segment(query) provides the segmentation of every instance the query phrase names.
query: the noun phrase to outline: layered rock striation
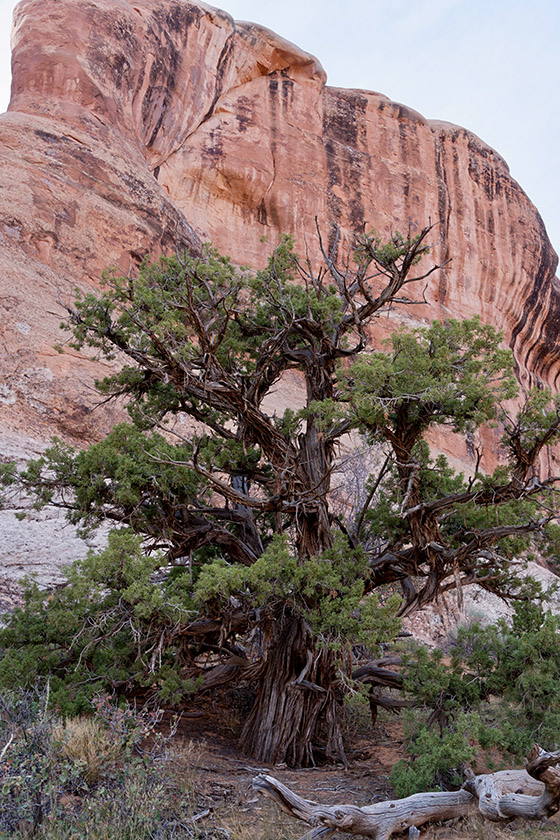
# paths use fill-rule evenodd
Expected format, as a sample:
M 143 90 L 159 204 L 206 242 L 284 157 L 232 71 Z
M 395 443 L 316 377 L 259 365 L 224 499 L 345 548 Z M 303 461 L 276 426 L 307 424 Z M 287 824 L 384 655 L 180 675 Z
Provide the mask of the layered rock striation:
M 434 279 L 424 295 L 428 303 L 410 307 L 400 317 L 423 322 L 438 317 L 481 315 L 483 320 L 504 328 L 517 360 L 521 379 L 556 383 L 558 371 L 559 292 L 554 273 L 557 261 L 538 212 L 512 177 L 504 160 L 472 133 L 451 124 L 431 121 L 378 93 L 328 88 L 324 71 L 315 58 L 258 25 L 234 22 L 224 11 L 179 0 L 22 0 L 15 12 L 13 36 L 13 85 L 9 111 L 0 117 L 0 327 L 1 345 L 0 418 L 5 429 L 25 439 L 45 440 L 55 431 L 77 440 L 95 438 L 111 421 L 106 409 L 94 412 L 93 378 L 104 368 L 67 349 L 60 355 L 52 348 L 64 340 L 58 324 L 77 287 L 96 285 L 105 266 L 117 264 L 127 272 L 148 252 L 155 254 L 185 245 L 195 248 L 208 239 L 239 262 L 260 266 L 282 233 L 293 233 L 299 248 L 317 254 L 316 217 L 327 241 L 337 226 L 346 245 L 364 223 L 381 231 L 414 229 L 436 220 L 434 259 L 453 259 Z

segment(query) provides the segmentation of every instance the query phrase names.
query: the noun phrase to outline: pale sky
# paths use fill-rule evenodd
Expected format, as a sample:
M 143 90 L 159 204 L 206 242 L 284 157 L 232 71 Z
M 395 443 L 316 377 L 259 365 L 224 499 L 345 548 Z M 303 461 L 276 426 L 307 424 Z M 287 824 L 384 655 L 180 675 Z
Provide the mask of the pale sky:
M 327 72 L 329 85 L 376 90 L 421 112 L 425 117 L 450 121 L 472 130 L 507 159 L 511 172 L 540 211 L 554 246 L 560 251 L 560 177 L 556 159 L 560 138 L 559 92 L 560 88 L 560 0 L 344 0 L 224 0 L 222 7 L 238 20 L 251 20 L 266 26 L 317 56 Z M 0 0 L 0 112 L 6 110 L 9 98 L 9 31 L 14 0 Z

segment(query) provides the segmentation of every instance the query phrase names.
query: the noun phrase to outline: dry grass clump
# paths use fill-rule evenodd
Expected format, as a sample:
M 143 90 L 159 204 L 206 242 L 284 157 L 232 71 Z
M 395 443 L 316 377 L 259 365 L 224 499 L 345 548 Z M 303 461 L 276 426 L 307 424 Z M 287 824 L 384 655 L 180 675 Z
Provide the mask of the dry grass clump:
M 262 798 L 259 804 L 258 813 L 244 813 L 245 808 L 240 810 L 237 803 L 233 803 L 228 806 L 221 806 L 216 815 L 219 833 L 223 833 L 225 840 L 297 840 L 302 837 L 302 830 L 303 824 L 298 820 L 279 811 L 274 803 Z
M 64 723 L 48 710 L 48 685 L 32 689 L 0 694 L 0 839 L 5 840 L 209 840 L 194 816 L 198 805 L 194 781 L 195 769 L 200 757 L 200 749 L 193 742 L 184 742 L 178 750 L 174 749 L 175 728 L 172 721 L 168 735 L 160 732 L 162 713 L 112 705 L 105 697 L 94 704 L 93 716 L 68 719 Z
M 123 746 L 104 725 L 100 724 L 95 718 L 82 716 L 67 720 L 64 724 L 60 724 L 54 727 L 53 734 L 59 756 L 70 761 L 79 769 L 84 780 L 88 786 L 98 784 L 109 768 L 113 768 L 121 762 L 123 755 Z
M 167 753 L 166 762 L 166 766 L 168 770 L 178 782 L 180 780 L 182 789 L 188 791 L 192 788 L 197 770 L 204 753 L 204 745 L 191 739 L 181 739 L 174 740 Z

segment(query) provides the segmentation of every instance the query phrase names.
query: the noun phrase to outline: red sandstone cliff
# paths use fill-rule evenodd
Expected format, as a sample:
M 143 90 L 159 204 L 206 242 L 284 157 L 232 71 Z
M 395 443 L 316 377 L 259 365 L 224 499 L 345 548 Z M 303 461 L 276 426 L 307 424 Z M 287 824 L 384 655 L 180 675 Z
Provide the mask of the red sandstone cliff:
M 79 439 L 96 437 L 111 419 L 100 411 L 90 413 L 97 365 L 70 351 L 59 354 L 52 347 L 65 339 L 57 327 L 76 285 L 96 284 L 104 267 L 117 263 L 126 271 L 144 254 L 209 239 L 240 262 L 261 265 L 282 232 L 293 233 L 301 248 L 316 249 L 315 216 L 327 238 L 337 224 L 348 242 L 363 222 L 384 232 L 437 220 L 435 259 L 454 259 L 425 292 L 429 305 L 410 307 L 401 316 L 425 321 L 444 316 L 465 317 L 479 312 L 483 320 L 504 328 L 523 376 L 555 384 L 558 373 L 559 291 L 554 275 L 557 262 L 538 212 L 509 173 L 504 159 L 467 130 L 445 123 L 431 121 L 377 93 L 329 88 L 319 61 L 260 26 L 234 22 L 225 12 L 179 0 L 23 0 L 16 8 L 13 38 L 13 87 L 9 111 L 0 117 L 0 423 L 16 449 L 30 439 L 45 440 L 54 432 Z

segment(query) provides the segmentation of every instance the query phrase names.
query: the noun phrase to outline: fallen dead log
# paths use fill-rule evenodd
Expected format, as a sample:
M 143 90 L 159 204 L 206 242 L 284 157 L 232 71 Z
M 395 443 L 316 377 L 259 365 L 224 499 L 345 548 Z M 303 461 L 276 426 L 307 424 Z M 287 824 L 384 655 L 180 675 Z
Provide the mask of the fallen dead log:
M 547 752 L 535 745 L 528 757 L 525 771 L 507 770 L 485 775 L 475 776 L 471 771 L 467 771 L 467 780 L 463 787 L 477 798 L 480 813 L 487 819 L 495 822 L 512 819 L 519 817 L 531 820 L 543 820 L 555 814 L 560 808 L 560 752 Z
M 544 751 L 535 744 L 528 758 L 526 770 L 509 770 L 475 776 L 471 771 L 464 787 L 460 791 L 420 793 L 403 799 L 377 803 L 363 807 L 352 805 L 325 805 L 304 799 L 271 776 L 261 775 L 255 778 L 253 784 L 257 791 L 272 798 L 282 810 L 314 827 L 304 836 L 308 840 L 317 840 L 338 832 L 357 834 L 377 840 L 388 840 L 393 834 L 434 821 L 443 821 L 465 816 L 478 809 L 483 818 L 495 821 L 509 821 L 514 818 L 521 817 L 532 820 L 549 818 L 560 809 L 560 751 L 553 753 Z

